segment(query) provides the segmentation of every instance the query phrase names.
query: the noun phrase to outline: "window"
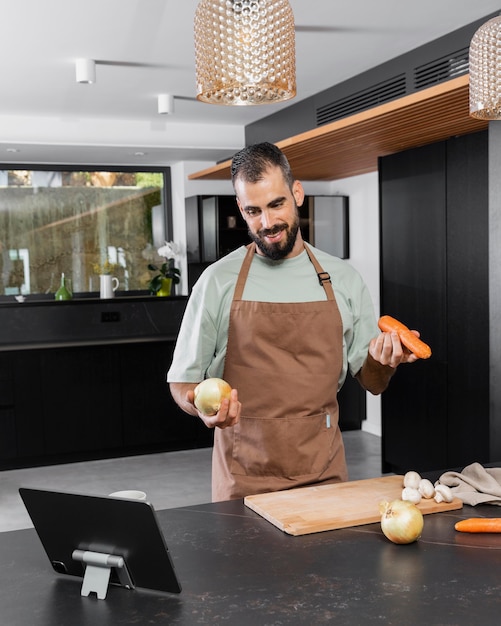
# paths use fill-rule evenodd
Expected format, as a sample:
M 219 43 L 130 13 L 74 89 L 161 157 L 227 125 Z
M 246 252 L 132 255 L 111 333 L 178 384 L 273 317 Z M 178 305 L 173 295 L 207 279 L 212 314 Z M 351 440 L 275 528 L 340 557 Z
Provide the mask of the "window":
M 170 194 L 170 174 L 169 169 L 141 171 L 124 168 L 120 170 L 61 169 L 53 170 L 32 168 L 28 170 L 0 169 L 0 297 L 32 294 L 41 296 L 55 293 L 59 287 L 61 274 L 64 273 L 74 294 L 91 294 L 98 291 L 100 267 L 107 261 L 113 268 L 113 275 L 119 279 L 119 291 L 145 291 L 152 274 L 147 268 L 148 263 L 155 260 L 156 248 L 169 238 L 171 227 Z

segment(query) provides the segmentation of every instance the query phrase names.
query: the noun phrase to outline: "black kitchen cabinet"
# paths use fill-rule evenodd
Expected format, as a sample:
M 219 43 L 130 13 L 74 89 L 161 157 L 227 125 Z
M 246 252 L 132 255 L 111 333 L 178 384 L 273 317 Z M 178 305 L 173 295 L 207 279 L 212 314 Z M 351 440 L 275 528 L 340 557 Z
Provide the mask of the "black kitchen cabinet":
M 0 407 L 0 460 L 15 458 L 17 455 L 16 429 L 15 420 L 15 414 L 12 408 Z
M 43 419 L 44 433 L 44 455 L 68 454 L 79 452 L 93 452 L 103 449 L 115 449 L 122 446 L 121 391 L 115 351 L 112 346 L 84 346 L 40 351 L 38 355 L 41 396 L 41 411 L 39 417 Z
M 217 251 L 218 259 L 242 245 L 247 245 L 250 241 L 247 226 L 241 215 L 234 196 L 217 196 L 217 203 Z
M 381 313 L 393 315 L 411 327 L 419 330 L 424 340 L 431 345 L 433 353 L 429 360 L 399 367 L 382 399 L 383 471 L 403 472 L 412 469 L 423 471 L 489 461 L 489 379 L 488 136 L 486 131 L 380 158 L 381 292 Z
M 92 299 L 60 302 L 31 299 L 22 304 L 8 303 L 0 307 L 0 468 L 16 467 L 131 454 L 211 446 L 213 433 L 199 419 L 186 415 L 172 400 L 166 378 L 187 298 L 183 296 L 164 298 L 138 296 L 108 300 Z
M 154 344 L 126 345 L 119 348 L 122 413 L 123 417 L 123 442 L 126 447 L 140 446 L 154 446 L 159 444 L 175 449 L 188 447 L 192 448 L 212 446 L 213 431 L 207 428 L 199 418 L 188 415 L 177 406 L 171 397 L 166 380 L 166 374 L 172 360 L 175 342 L 167 342 L 159 345 Z
M 187 198 L 185 202 L 187 230 L 187 257 L 189 270 L 196 273 L 196 279 L 203 268 L 242 245 L 248 244 L 250 240 L 245 223 L 241 216 L 234 195 L 219 195 L 217 196 L 196 196 Z
M 212 432 L 198 419 L 187 415 L 173 402 L 166 380 L 166 373 L 170 363 L 174 346 L 174 341 L 156 341 L 139 343 L 79 346 L 0 353 L 0 386 L 2 373 L 1 364 L 5 364 L 4 372 L 10 372 L 9 386 L 0 387 L 6 391 L 0 398 L 0 467 L 4 468 L 159 451 L 212 446 Z
M 338 394 L 339 414 L 339 426 L 341 431 L 360 430 L 363 422 L 366 418 L 366 393 L 362 388 L 358 381 L 349 374 L 348 374 L 343 386 Z
M 0 354 L 0 459 L 3 459 L 15 457 L 17 453 L 16 430 L 15 424 L 14 403 L 13 374 L 10 361 Z

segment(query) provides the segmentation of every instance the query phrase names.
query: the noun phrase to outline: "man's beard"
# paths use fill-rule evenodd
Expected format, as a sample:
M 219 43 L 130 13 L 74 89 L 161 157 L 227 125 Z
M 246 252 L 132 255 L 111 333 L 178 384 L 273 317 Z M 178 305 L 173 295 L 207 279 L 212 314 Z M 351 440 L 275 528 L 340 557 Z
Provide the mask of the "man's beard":
M 296 240 L 299 227 L 299 216 L 296 214 L 295 220 L 290 227 L 286 224 L 282 224 L 269 229 L 261 229 L 256 233 L 252 233 L 249 229 L 249 235 L 263 254 L 271 260 L 280 260 L 288 256 L 293 250 Z M 265 242 L 264 237 L 268 236 L 272 236 L 283 230 L 287 231 L 285 241 L 269 244 Z

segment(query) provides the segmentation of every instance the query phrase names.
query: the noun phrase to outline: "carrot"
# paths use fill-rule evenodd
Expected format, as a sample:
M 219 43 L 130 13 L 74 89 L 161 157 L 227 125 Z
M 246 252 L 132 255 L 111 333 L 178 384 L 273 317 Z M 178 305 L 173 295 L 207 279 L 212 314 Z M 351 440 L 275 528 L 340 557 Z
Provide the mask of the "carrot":
M 457 522 L 455 525 L 455 529 L 460 532 L 479 533 L 501 533 L 501 518 L 469 518 Z
M 384 332 L 397 332 L 403 345 L 407 348 L 419 358 L 426 359 L 431 356 L 431 348 L 414 334 L 409 328 L 399 321 L 388 315 L 384 315 L 379 320 L 378 324 L 380 329 Z

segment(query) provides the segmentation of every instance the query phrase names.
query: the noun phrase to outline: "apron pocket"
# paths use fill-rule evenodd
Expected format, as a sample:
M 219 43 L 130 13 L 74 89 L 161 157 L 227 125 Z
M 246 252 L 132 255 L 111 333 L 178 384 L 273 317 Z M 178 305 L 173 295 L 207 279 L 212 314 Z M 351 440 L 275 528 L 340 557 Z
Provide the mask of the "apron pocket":
M 233 456 L 231 466 L 231 472 L 236 475 L 261 476 L 270 476 L 292 478 L 321 473 L 327 468 L 335 454 L 334 443 L 337 423 L 330 424 L 330 418 L 325 412 L 314 416 L 275 418 L 247 417 L 242 416 L 234 428 Z

